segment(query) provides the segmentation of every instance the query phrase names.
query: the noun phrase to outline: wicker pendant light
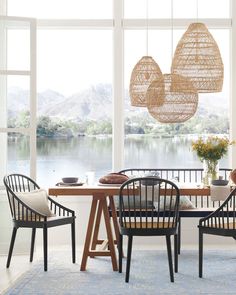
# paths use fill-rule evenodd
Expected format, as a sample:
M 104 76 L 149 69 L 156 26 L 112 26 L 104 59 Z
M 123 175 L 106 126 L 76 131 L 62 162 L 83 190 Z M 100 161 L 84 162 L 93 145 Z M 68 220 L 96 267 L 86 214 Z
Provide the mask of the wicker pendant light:
M 146 97 L 146 92 L 149 86 L 154 80 L 159 79 L 162 75 L 162 73 L 158 65 L 151 56 L 143 56 L 138 62 L 135 66 L 133 70 L 131 75 L 129 92 L 132 106 L 142 107 L 146 107 L 147 106 Z
M 222 90 L 224 74 L 224 68 L 220 52 L 216 42 L 204 23 L 191 23 L 177 45 L 172 63 L 172 67 L 171 69 L 172 73 L 181 75 L 189 78 L 197 89 L 199 93 L 210 93 L 219 92 Z
M 147 107 L 146 94 L 147 90 L 149 86 L 154 80 L 158 79 L 163 75 L 158 65 L 152 57 L 148 53 L 148 18 L 149 4 L 149 0 L 146 0 L 146 55 L 141 58 L 134 67 L 132 71 L 130 80 L 129 93 L 132 106 L 141 107 Z
M 152 82 L 149 86 L 146 92 L 146 104 L 147 108 L 150 102 L 157 107 L 161 106 L 164 104 L 165 100 L 165 94 L 164 79 L 163 75 L 157 79 Z
M 164 74 L 162 77 L 155 81 L 155 91 L 157 95 L 163 93 L 163 82 L 164 84 L 164 102 L 161 106 L 157 104 L 157 101 L 154 96 L 149 96 L 147 93 L 147 107 L 150 114 L 157 120 L 162 123 L 179 123 L 184 122 L 191 118 L 195 113 L 197 109 L 198 103 L 198 93 L 193 84 L 189 79 L 179 75 L 175 74 Z M 150 89 L 146 92 L 148 93 Z

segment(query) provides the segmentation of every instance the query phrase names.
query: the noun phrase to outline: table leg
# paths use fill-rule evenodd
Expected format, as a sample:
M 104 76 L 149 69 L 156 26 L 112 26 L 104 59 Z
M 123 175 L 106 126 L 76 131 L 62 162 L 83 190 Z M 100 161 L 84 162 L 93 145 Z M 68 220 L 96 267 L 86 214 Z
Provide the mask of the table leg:
M 91 250 L 95 250 L 96 248 L 97 243 L 98 245 L 98 236 L 101 219 L 102 211 L 102 202 L 99 202 L 98 207 L 96 220 L 94 230 L 92 243 Z M 91 255 L 90 255 L 90 257 L 95 257 Z
M 107 204 L 107 201 L 105 197 L 104 199 L 100 201 L 103 203 L 103 211 L 104 215 L 105 223 L 107 234 L 108 242 L 110 253 L 111 258 L 112 262 L 113 269 L 114 271 L 118 271 L 118 268 L 116 255 L 114 243 L 110 221 L 109 212 Z
M 87 259 L 89 255 L 90 251 L 90 246 L 93 230 L 93 228 L 95 217 L 97 206 L 98 199 L 97 198 L 93 196 L 90 212 L 89 220 L 87 230 L 85 241 L 84 249 L 82 259 L 80 271 L 85 271 L 86 269 Z
M 118 244 L 119 238 L 119 228 L 117 215 L 115 205 L 113 196 L 109 196 L 109 199 L 111 211 L 113 224 L 116 238 L 116 244 Z
M 114 230 L 115 232 L 116 240 L 115 242 L 118 246 L 119 244 L 120 234 L 118 221 L 118 217 L 116 211 L 116 209 L 113 196 L 109 196 L 110 205 L 112 217 Z M 124 257 L 124 254 L 122 249 L 122 257 Z

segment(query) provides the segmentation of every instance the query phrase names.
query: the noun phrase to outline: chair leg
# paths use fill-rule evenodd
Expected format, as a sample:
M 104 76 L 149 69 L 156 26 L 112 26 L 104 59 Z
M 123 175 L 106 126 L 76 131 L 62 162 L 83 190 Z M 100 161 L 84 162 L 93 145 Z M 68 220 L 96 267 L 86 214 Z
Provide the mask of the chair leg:
M 14 246 L 15 239 L 17 231 L 17 228 L 15 227 L 13 227 L 12 235 L 10 244 L 10 248 L 9 249 L 7 262 L 6 267 L 9 268 L 11 260 L 13 250 Z
M 32 229 L 31 242 L 30 257 L 30 262 L 31 262 L 33 261 L 34 249 L 35 242 L 36 228 L 34 228 Z
M 203 234 L 199 228 L 199 277 L 202 278 L 203 266 Z
M 180 254 L 181 244 L 181 217 L 179 217 L 178 228 L 178 254 Z
M 44 271 L 47 271 L 48 261 L 47 263 L 48 257 L 48 243 L 47 230 L 47 226 L 44 226 L 43 231 L 43 244 L 44 260 Z
M 129 280 L 130 268 L 131 259 L 132 245 L 133 237 L 134 236 L 130 235 L 128 237 L 128 242 L 127 257 L 126 272 L 125 282 L 127 282 L 128 284 Z
M 73 221 L 71 225 L 71 233 L 72 249 L 72 263 L 75 263 L 76 261 L 76 247 L 75 232 L 75 221 Z
M 122 266 L 123 250 L 123 235 L 120 234 L 119 237 L 118 252 L 119 250 L 119 273 L 122 273 Z
M 171 246 L 171 242 L 170 237 L 171 236 L 167 235 L 166 236 L 167 251 L 168 257 L 169 266 L 170 278 L 171 282 L 174 282 L 174 278 L 173 267 L 172 259 Z
M 179 272 L 178 271 L 178 236 L 176 233 L 174 236 L 174 261 L 175 273 Z

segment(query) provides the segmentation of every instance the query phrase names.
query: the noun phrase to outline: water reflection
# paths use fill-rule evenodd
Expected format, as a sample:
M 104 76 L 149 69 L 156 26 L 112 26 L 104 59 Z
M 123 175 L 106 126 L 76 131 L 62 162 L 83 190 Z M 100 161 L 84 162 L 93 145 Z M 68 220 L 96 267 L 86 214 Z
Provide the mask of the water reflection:
M 59 181 L 64 176 L 78 176 L 82 182 L 85 178 L 85 172 L 91 170 L 95 171 L 95 178 L 97 179 L 108 172 L 112 171 L 112 138 L 79 137 L 77 138 L 37 138 L 37 175 L 38 181 L 41 185 L 46 186 L 52 185 Z M 197 157 L 191 150 L 191 142 L 187 137 L 175 138 L 157 138 L 138 136 L 130 136 L 125 139 L 125 163 L 124 167 L 157 168 L 195 168 L 202 167 L 202 164 Z M 17 163 L 21 163 L 19 167 L 24 171 L 23 167 L 29 165 L 29 139 L 25 137 L 17 140 L 9 142 L 9 159 L 10 171 L 14 171 Z M 221 167 L 229 167 L 228 156 L 219 162 Z

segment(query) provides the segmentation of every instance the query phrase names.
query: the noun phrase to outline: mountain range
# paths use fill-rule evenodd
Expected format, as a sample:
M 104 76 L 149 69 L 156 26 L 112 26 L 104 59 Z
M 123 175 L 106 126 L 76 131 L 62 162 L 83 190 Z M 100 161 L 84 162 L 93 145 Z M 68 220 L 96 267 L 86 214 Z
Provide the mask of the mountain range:
M 42 117 L 42 115 L 64 119 L 79 120 L 83 121 L 86 120 L 91 120 L 110 119 L 112 116 L 112 86 L 109 84 L 100 84 L 91 86 L 87 89 L 67 97 L 53 90 L 49 89 L 37 94 L 37 115 Z M 29 110 L 29 92 L 19 87 L 11 87 L 9 90 L 8 97 L 9 117 L 15 117 L 22 110 Z M 199 95 L 199 107 L 202 113 L 208 113 L 220 114 L 228 109 L 228 101 L 225 97 L 221 96 L 206 94 L 208 95 Z M 143 112 L 147 112 L 145 108 L 137 108 L 130 106 L 128 91 L 127 89 L 125 92 L 125 110 L 130 116 L 139 114 Z

